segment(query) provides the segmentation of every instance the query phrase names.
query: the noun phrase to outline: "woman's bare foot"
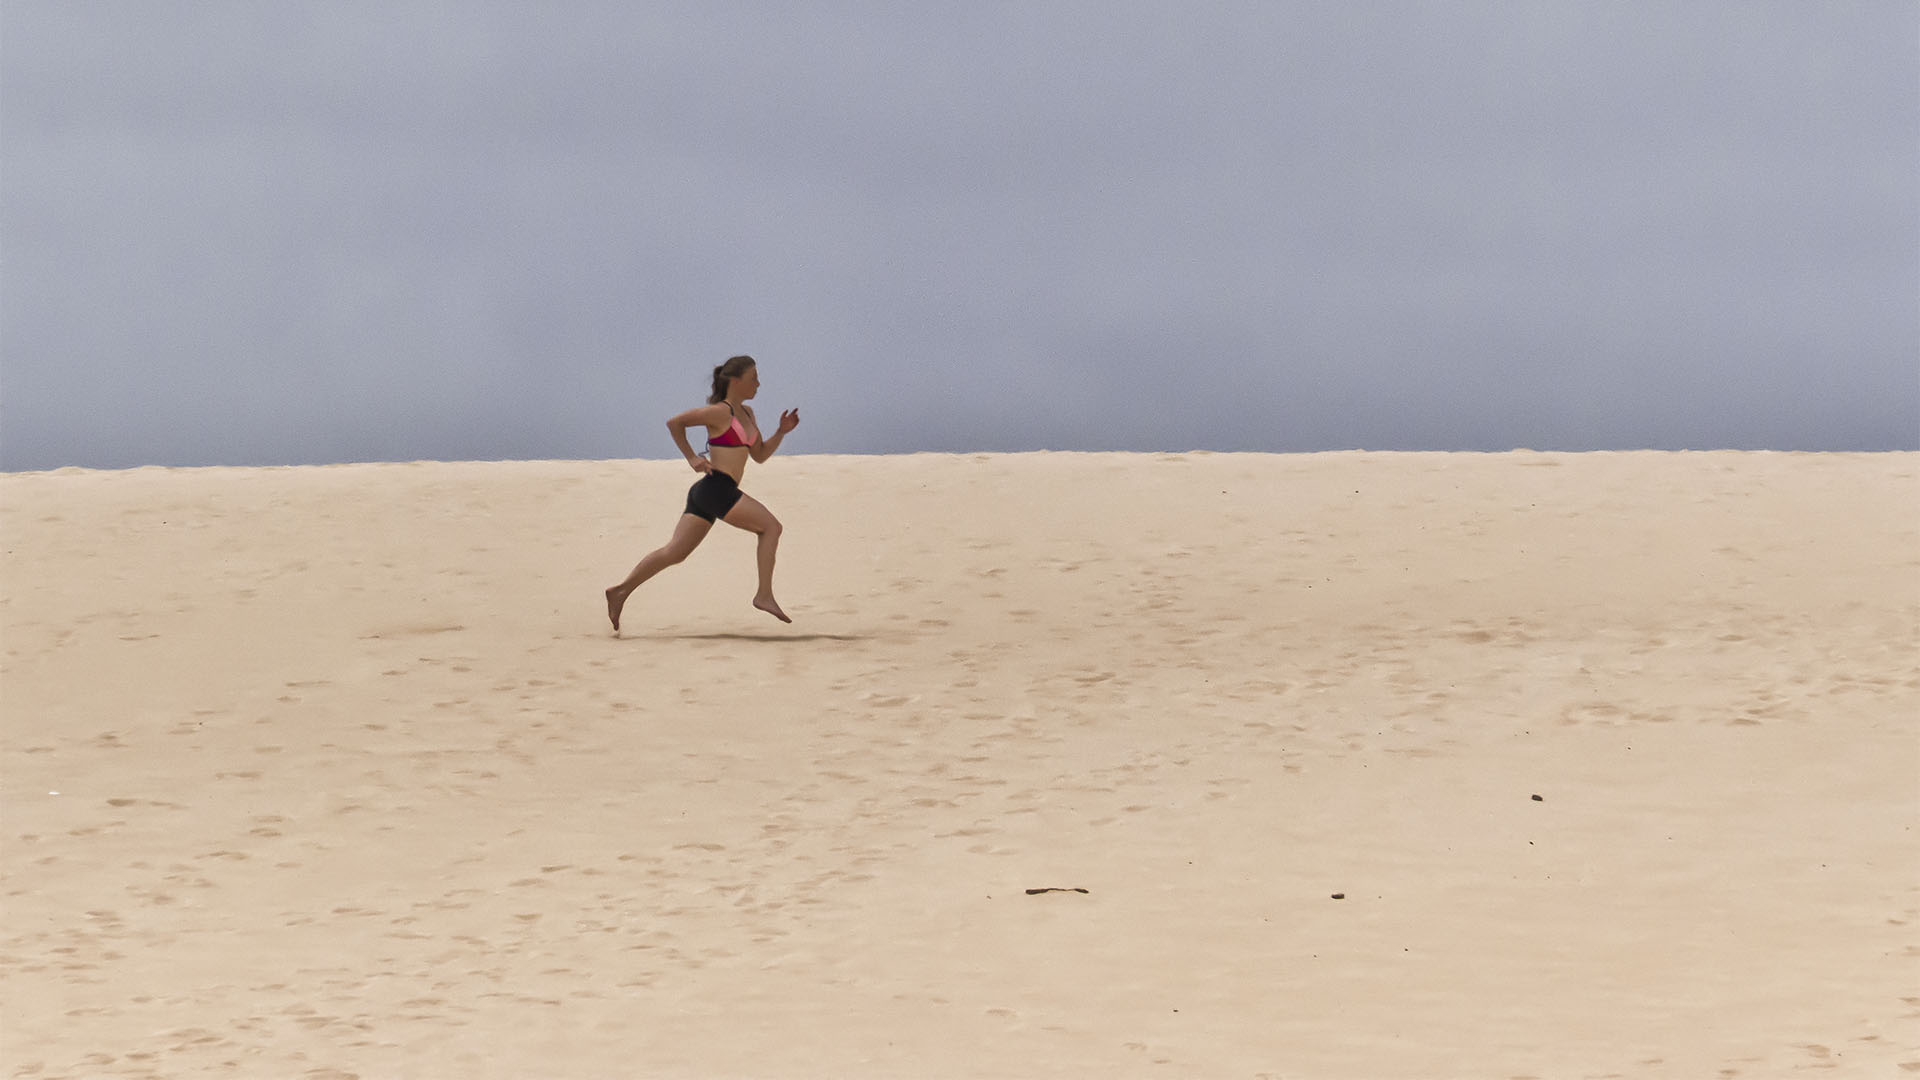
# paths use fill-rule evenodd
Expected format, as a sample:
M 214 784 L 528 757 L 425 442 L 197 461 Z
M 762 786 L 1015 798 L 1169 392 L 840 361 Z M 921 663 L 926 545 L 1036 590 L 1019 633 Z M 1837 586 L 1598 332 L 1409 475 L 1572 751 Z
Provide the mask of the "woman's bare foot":
M 606 595 L 608 614 L 614 630 L 617 636 L 620 629 L 620 616 L 629 593 L 621 592 L 619 586 L 606 588 Z
M 792 621 L 784 612 L 773 598 L 769 596 L 756 596 L 753 602 L 753 606 L 772 615 L 784 623 L 791 623 Z

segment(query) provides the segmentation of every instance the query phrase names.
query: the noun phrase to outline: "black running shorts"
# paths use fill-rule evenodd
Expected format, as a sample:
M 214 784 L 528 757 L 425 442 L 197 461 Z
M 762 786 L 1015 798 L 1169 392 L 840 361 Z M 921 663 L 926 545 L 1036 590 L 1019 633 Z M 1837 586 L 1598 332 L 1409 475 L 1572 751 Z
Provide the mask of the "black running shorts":
M 725 516 L 734 506 L 743 494 L 735 480 L 728 474 L 715 469 L 705 474 L 690 487 L 688 494 L 685 513 L 697 516 L 711 523 Z

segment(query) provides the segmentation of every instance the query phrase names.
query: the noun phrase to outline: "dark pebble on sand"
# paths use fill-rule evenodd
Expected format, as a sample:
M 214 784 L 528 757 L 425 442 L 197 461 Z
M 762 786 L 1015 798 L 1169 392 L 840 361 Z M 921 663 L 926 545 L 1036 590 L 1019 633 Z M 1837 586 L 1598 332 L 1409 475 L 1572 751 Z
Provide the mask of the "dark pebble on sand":
M 1544 801 L 1542 796 L 1538 794 L 1533 794 L 1531 797 L 1532 801 L 1540 802 Z
M 1345 899 L 1345 893 L 1334 893 L 1330 898 L 1337 900 L 1341 900 Z

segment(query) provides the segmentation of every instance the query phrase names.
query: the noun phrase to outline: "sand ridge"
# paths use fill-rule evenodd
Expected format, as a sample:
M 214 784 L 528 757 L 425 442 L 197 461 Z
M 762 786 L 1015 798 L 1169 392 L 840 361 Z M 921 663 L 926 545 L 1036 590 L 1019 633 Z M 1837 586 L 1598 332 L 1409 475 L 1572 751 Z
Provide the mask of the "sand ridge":
M 635 594 L 614 639 L 599 593 L 669 533 L 691 475 L 680 462 L 415 463 L 288 469 L 79 471 L 1 476 L 0 1001 L 8 1076 L 1764 1076 L 1807 1067 L 1868 1076 L 1920 1068 L 1920 754 L 1920 454 L 791 455 L 752 470 L 745 487 L 784 520 L 778 590 L 792 627 L 751 610 L 753 537 L 727 529 Z

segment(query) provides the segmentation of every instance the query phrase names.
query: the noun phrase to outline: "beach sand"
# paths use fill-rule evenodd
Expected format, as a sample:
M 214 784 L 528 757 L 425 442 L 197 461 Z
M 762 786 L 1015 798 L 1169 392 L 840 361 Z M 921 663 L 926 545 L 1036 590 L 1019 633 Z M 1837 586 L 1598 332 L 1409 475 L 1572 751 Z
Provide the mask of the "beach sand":
M 777 591 L 792 626 L 753 610 L 753 537 L 727 528 L 633 596 L 616 639 L 601 594 L 670 533 L 692 474 L 679 461 L 382 464 L 288 469 L 76 470 L 2 476 L 0 1074 L 9 1077 L 1752 1077 L 1920 1073 L 1920 454 L 1503 454 L 784 456 L 750 470 L 745 487 L 784 520 Z

